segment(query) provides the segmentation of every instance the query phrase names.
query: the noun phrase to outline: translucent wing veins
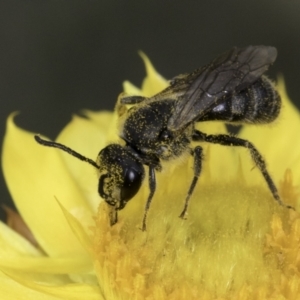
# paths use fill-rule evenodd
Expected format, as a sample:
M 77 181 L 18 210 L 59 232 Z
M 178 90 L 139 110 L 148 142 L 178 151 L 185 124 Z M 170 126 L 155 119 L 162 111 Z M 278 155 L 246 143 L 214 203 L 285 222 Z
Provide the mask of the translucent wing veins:
M 261 77 L 271 64 L 275 61 L 277 54 L 276 48 L 265 46 L 250 46 L 242 49 L 234 48 L 221 55 L 208 65 L 189 74 L 184 74 L 174 78 L 171 82 L 171 86 L 154 97 L 159 99 L 176 98 L 176 103 L 174 111 L 168 122 L 168 129 L 175 131 L 180 129 L 204 115 L 212 106 L 217 105 L 219 99 L 241 90 L 252 84 Z

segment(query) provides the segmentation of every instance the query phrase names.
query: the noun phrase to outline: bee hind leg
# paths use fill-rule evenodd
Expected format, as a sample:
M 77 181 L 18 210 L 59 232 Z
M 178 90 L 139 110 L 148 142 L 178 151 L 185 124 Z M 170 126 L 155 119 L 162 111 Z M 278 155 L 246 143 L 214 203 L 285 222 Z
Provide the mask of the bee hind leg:
M 295 209 L 291 206 L 287 205 L 282 201 L 280 197 L 276 186 L 267 169 L 266 164 L 262 156 L 252 143 L 248 141 L 234 136 L 223 134 L 212 135 L 208 135 L 199 131 L 195 130 L 193 136 L 193 140 L 197 141 L 204 141 L 210 143 L 218 144 L 226 146 L 237 146 L 247 148 L 250 152 L 251 157 L 255 164 L 258 168 L 262 174 L 268 186 L 268 187 L 272 194 L 274 199 L 281 205 L 287 208 Z

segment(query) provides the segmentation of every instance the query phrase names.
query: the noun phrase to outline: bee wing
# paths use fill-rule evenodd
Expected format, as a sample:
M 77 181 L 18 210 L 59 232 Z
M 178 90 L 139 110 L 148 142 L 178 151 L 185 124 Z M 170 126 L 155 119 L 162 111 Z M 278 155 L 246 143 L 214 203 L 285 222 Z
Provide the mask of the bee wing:
M 241 49 L 234 48 L 218 57 L 205 67 L 195 70 L 193 73 L 180 75 L 171 81 L 171 86 L 158 95 L 160 99 L 167 97 L 177 99 L 174 110 L 171 117 L 168 122 L 168 128 L 172 131 L 179 130 L 192 122 L 197 120 L 218 103 L 223 97 L 228 96 L 245 88 L 253 83 L 262 76 L 262 75 L 275 60 L 277 56 L 277 52 L 276 48 L 267 46 L 249 46 Z

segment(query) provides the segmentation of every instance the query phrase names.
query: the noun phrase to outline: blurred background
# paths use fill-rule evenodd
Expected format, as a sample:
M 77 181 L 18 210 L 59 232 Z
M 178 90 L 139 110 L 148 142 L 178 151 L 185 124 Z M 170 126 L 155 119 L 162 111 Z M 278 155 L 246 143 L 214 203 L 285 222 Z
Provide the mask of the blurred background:
M 122 82 L 127 79 L 139 86 L 145 74 L 142 62 L 136 52 L 141 49 L 148 55 L 159 72 L 167 78 L 192 70 L 207 63 L 221 53 L 235 46 L 243 46 L 260 44 L 277 46 L 279 54 L 277 61 L 268 74 L 274 79 L 279 72 L 284 74 L 289 95 L 296 104 L 300 105 L 299 71 L 300 65 L 300 0 L 245 0 L 157 1 L 124 1 L 60 0 L 0 0 L 0 131 L 1 141 L 4 136 L 6 117 L 15 110 L 22 112 L 16 119 L 18 125 L 28 130 L 41 133 L 53 139 L 70 119 L 72 114 L 86 108 L 93 110 L 112 109 L 119 94 L 122 90 Z M 1 172 L 0 185 L 0 203 L 10 203 L 10 197 Z

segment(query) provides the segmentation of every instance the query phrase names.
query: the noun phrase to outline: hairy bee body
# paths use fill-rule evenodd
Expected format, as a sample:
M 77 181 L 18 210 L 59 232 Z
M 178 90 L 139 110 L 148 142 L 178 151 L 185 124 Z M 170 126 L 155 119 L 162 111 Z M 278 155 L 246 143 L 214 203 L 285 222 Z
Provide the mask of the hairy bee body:
M 43 140 L 37 136 L 35 138 L 40 144 L 61 149 L 99 169 L 99 177 L 98 191 L 100 195 L 111 207 L 110 219 L 113 226 L 117 221 L 118 211 L 124 208 L 129 200 L 133 198 L 139 190 L 146 175 L 145 166 L 148 170 L 148 181 L 150 193 L 146 202 L 142 226 L 142 230 L 146 230 L 147 215 L 156 189 L 156 173 L 162 170 L 162 162 L 177 159 L 187 154 L 192 155 L 194 160 L 194 176 L 190 185 L 180 217 L 185 218 L 191 196 L 201 173 L 202 166 L 203 150 L 200 145 L 192 148 L 191 142 L 203 142 L 228 146 L 244 147 L 248 149 L 255 164 L 260 171 L 268 187 L 274 198 L 279 204 L 284 205 L 280 198 L 276 187 L 267 169 L 263 157 L 251 142 L 228 134 L 218 134 L 210 135 L 195 129 L 195 122 L 212 121 L 223 121 L 227 123 L 248 124 L 269 123 L 276 119 L 280 111 L 281 105 L 280 97 L 273 84 L 268 78 L 263 75 L 270 65 L 275 61 L 277 54 L 276 48 L 267 46 L 250 46 L 241 49 L 234 48 L 218 57 L 209 64 L 192 72 L 179 75 L 172 80 L 169 87 L 150 98 L 139 96 L 121 96 L 116 106 L 122 121 L 119 137 L 125 141 L 125 145 L 115 144 L 109 145 L 100 151 L 96 162 L 85 157 L 64 145 Z M 127 104 L 133 106 L 127 111 Z

